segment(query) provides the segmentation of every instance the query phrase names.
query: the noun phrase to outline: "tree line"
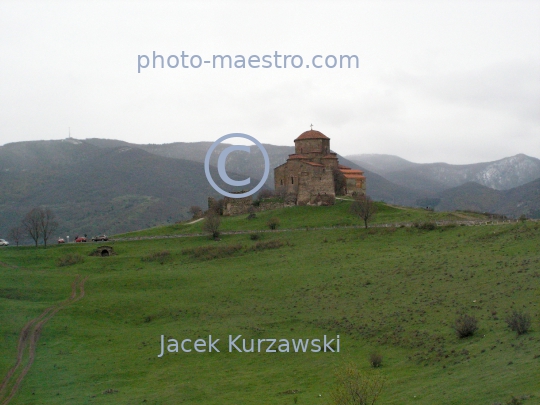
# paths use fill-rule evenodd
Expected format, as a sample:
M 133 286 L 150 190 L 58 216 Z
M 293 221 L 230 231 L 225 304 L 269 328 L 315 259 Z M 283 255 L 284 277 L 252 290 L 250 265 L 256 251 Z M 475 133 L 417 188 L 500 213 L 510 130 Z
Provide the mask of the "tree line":
M 58 229 L 58 223 L 56 219 L 56 216 L 52 210 L 48 208 L 34 208 L 26 214 L 19 225 L 11 229 L 7 237 L 11 239 L 18 246 L 21 240 L 26 236 L 27 236 L 34 241 L 36 248 L 41 239 L 46 249 L 50 236 Z

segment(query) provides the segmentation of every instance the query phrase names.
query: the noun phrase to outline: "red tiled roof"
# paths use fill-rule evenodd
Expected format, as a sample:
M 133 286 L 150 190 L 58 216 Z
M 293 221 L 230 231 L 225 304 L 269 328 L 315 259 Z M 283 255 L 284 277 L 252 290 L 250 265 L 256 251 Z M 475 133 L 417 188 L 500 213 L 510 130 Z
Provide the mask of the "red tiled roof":
M 338 156 L 334 153 L 329 153 L 331 154 L 328 154 L 322 157 L 327 159 L 329 158 L 336 159 L 337 157 Z
M 338 164 L 338 168 L 341 169 L 351 170 L 351 168 L 340 164 Z
M 319 163 L 313 162 L 307 161 L 309 162 L 303 162 L 308 164 L 310 165 L 320 167 L 324 167 L 324 165 Z
M 326 136 L 320 132 L 315 130 L 308 130 L 310 131 L 306 131 L 296 138 L 295 141 L 299 140 L 308 139 L 331 139 Z
M 360 170 L 353 169 L 347 168 L 349 169 L 340 168 L 340 171 L 344 174 L 356 174 L 363 175 L 364 172 Z
M 344 172 L 344 177 L 348 179 L 357 179 L 364 180 L 365 178 L 365 176 L 358 174 L 345 174 Z

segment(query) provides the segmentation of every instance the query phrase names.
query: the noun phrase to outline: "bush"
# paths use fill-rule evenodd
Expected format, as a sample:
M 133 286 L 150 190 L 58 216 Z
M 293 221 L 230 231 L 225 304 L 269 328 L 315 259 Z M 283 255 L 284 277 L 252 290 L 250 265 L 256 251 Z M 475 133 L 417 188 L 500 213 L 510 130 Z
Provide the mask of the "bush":
M 512 396 L 506 403 L 506 405 L 522 405 L 523 403 L 523 401 L 521 399 L 514 396 Z
M 462 315 L 456 319 L 454 328 L 459 338 L 463 338 L 471 336 L 477 331 L 478 327 L 478 322 L 476 318 L 472 316 L 468 315 Z
M 192 257 L 204 260 L 208 260 L 230 256 L 243 249 L 243 245 L 239 244 L 234 245 L 218 246 L 203 246 L 195 248 L 191 248 L 182 250 L 182 254 L 192 256 Z
M 354 364 L 349 364 L 342 369 L 336 372 L 336 381 L 335 385 L 330 393 L 331 400 L 331 404 L 336 405 L 374 405 L 381 393 L 385 382 L 384 378 L 378 374 L 369 375 L 361 372 Z
M 257 233 L 252 233 L 254 234 L 250 234 L 250 239 L 253 240 L 258 240 L 260 239 L 260 235 Z
M 252 248 L 252 250 L 256 251 L 260 251 L 270 249 L 276 249 L 281 247 L 285 245 L 285 242 L 282 241 L 278 239 L 274 240 L 273 240 L 257 242 Z
M 531 317 L 527 313 L 519 312 L 514 310 L 510 316 L 506 320 L 509 327 L 519 335 L 524 334 L 528 332 L 531 326 Z
M 160 264 L 164 264 L 164 263 L 170 256 L 170 252 L 165 250 L 164 251 L 156 252 L 151 253 L 146 256 L 141 258 L 141 261 L 146 262 L 159 262 Z
M 278 228 L 280 224 L 280 222 L 279 218 L 275 217 L 271 218 L 270 218 L 267 223 L 268 227 L 272 230 L 274 230 Z
M 221 216 L 214 211 L 209 211 L 206 216 L 203 227 L 206 232 L 210 234 L 211 238 L 215 239 L 219 238 L 220 233 L 219 230 L 221 223 Z
M 261 200 L 270 198 L 274 197 L 274 194 L 272 190 L 268 189 L 262 189 L 258 194 L 258 200 Z
M 423 223 L 422 223 L 417 226 L 419 230 L 420 229 L 425 230 L 429 230 L 429 231 L 437 229 L 437 224 L 433 222 L 425 222 Z
M 192 215 L 192 219 L 197 219 L 202 217 L 203 215 L 203 211 L 201 207 L 194 205 L 195 206 L 191 206 L 189 211 Z
M 84 257 L 81 255 L 77 253 L 73 254 L 68 254 L 64 256 L 57 259 L 56 263 L 58 267 L 68 266 L 77 264 L 85 262 L 84 261 Z
M 377 353 L 372 353 L 369 360 L 370 364 L 373 368 L 377 368 L 382 366 L 382 362 L 383 358 L 381 354 Z

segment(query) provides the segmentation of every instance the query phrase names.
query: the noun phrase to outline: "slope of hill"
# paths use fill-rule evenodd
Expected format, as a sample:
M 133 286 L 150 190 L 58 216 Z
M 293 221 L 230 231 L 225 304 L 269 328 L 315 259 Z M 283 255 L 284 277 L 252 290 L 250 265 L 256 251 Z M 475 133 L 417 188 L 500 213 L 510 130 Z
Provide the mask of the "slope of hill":
M 347 155 L 346 158 L 371 171 L 384 176 L 384 174 L 392 172 L 405 170 L 419 165 L 418 163 L 414 163 L 394 155 L 380 154 L 357 154 L 355 155 Z
M 265 233 L 257 241 L 244 234 L 224 235 L 218 243 L 202 237 L 124 242 L 115 242 L 116 257 L 88 257 L 93 247 L 73 244 L 42 249 L 12 247 L 0 250 L 0 375 L 1 381 L 15 363 L 22 328 L 54 304 L 65 302 L 74 279 L 87 277 L 84 297 L 57 312 L 38 335 L 36 358 L 10 405 L 117 404 L 243 404 L 248 405 L 327 404 L 335 387 L 335 372 L 351 362 L 369 376 L 380 372 L 387 380 L 378 403 L 392 405 L 410 404 L 431 405 L 510 403 L 512 397 L 531 405 L 539 399 L 538 373 L 540 342 L 538 295 L 540 225 L 533 223 L 490 226 L 448 227 L 431 231 L 411 228 L 331 229 L 333 223 L 347 220 L 348 211 L 335 207 L 296 207 L 313 210 L 310 218 L 332 211 L 327 229 L 286 231 L 294 217 L 283 218 L 281 232 Z M 265 352 L 271 342 L 261 342 L 261 352 L 244 352 L 241 339 L 246 339 L 246 349 L 259 339 L 325 339 L 335 341 L 326 352 L 287 352 Z M 517 337 L 504 320 L 514 309 L 530 314 L 533 327 L 527 334 Z M 479 330 L 471 337 L 459 339 L 453 327 L 459 313 L 477 318 Z M 162 339 L 188 340 L 190 352 L 166 352 L 160 357 Z M 211 335 L 219 352 L 196 353 L 193 349 L 193 340 Z M 423 212 L 382 206 L 380 211 L 404 221 Z M 261 220 L 225 217 L 224 227 Z M 371 353 L 382 355 L 382 366 L 376 371 L 368 364 Z M 59 268 L 57 262 L 80 255 L 84 262 Z M 229 351 L 229 336 L 238 337 L 240 351 Z M 423 222 L 439 214 L 424 211 Z M 339 353 L 335 340 L 340 335 Z
M 436 207 L 437 210 L 445 211 L 458 209 L 503 214 L 517 218 L 522 215 L 532 218 L 540 218 L 540 179 L 536 180 L 516 188 L 502 191 L 492 189 L 474 182 L 470 182 L 455 188 L 449 189 L 442 192 L 438 195 L 440 202 Z
M 468 182 L 475 182 L 490 188 L 498 190 L 508 190 L 526 184 L 540 177 L 540 160 L 523 154 L 517 155 L 492 162 L 488 162 L 466 165 L 454 165 L 443 163 L 420 164 L 409 162 L 396 156 L 386 155 L 355 155 L 353 160 L 361 166 L 365 160 L 367 167 L 393 182 L 407 187 L 421 190 L 440 191 L 462 185 Z
M 338 154 L 340 163 L 350 168 L 364 170 L 367 179 L 367 191 L 372 198 L 397 204 L 414 206 L 418 198 L 432 197 L 434 193 L 427 191 L 419 191 L 395 184 L 381 176 L 362 167 L 350 160 Z M 195 143 L 177 143 L 162 145 L 144 145 L 130 144 L 131 147 L 139 148 L 158 155 L 173 158 L 186 159 L 203 163 L 207 151 L 211 144 L 210 142 L 197 142 Z M 241 153 L 230 154 L 226 161 L 227 169 L 245 176 L 260 178 L 263 174 L 262 156 L 257 147 L 251 147 L 251 154 Z M 269 155 L 271 169 L 285 162 L 290 154 L 294 153 L 294 146 L 279 146 L 268 144 L 263 144 Z M 118 145 L 115 141 L 96 139 L 85 140 L 101 147 L 114 147 Z M 274 187 L 273 169 L 271 170 L 266 185 L 270 188 Z M 224 143 L 216 148 L 214 162 L 221 151 L 229 145 Z
M 110 233 L 124 232 L 188 218 L 188 208 L 192 205 L 206 206 L 207 196 L 219 197 L 206 180 L 202 164 L 188 160 L 166 158 L 127 146 L 105 149 L 83 142 L 50 141 L 46 142 L 7 145 L 0 148 L 2 175 L 0 179 L 0 232 L 4 238 L 10 228 L 18 224 L 26 212 L 37 206 L 46 205 L 55 211 L 60 221 L 58 235 Z M 241 178 L 233 173 L 229 173 L 232 178 Z M 212 168 L 215 180 L 220 179 Z M 226 187 L 222 182 L 216 181 L 222 187 Z

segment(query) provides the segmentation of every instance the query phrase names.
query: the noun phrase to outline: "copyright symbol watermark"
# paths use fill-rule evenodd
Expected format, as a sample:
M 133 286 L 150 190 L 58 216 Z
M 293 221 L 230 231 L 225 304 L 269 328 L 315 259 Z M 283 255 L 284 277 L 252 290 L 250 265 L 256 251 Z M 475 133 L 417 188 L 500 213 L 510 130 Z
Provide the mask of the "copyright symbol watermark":
M 211 186 L 220 194 L 232 198 L 241 198 L 251 196 L 263 187 L 269 175 L 270 165 L 268 153 L 260 142 L 253 137 L 249 135 L 241 133 L 231 133 L 221 137 L 213 143 L 206 153 L 204 164 L 205 174 Z M 210 157 L 217 146 L 229 138 L 241 138 L 246 139 L 252 142 L 258 147 L 262 154 L 264 159 L 264 173 L 259 183 L 251 190 L 247 192 L 239 194 L 230 193 L 224 190 L 217 185 L 213 179 L 210 172 Z M 218 159 L 218 173 L 222 181 L 232 186 L 246 186 L 250 184 L 251 178 L 249 177 L 243 180 L 234 180 L 229 177 L 226 171 L 225 164 L 227 156 L 232 152 L 237 151 L 241 151 L 250 152 L 250 146 L 234 145 L 226 148 L 222 151 Z

